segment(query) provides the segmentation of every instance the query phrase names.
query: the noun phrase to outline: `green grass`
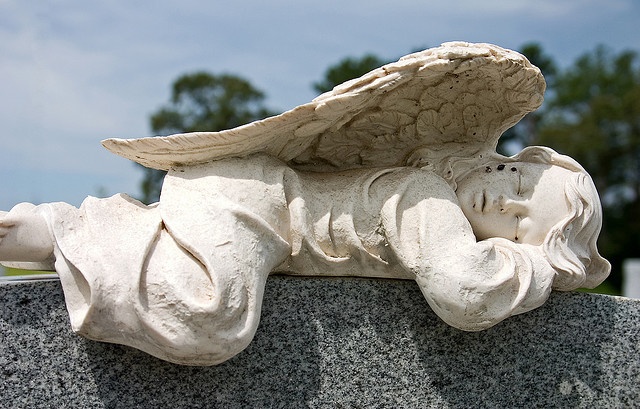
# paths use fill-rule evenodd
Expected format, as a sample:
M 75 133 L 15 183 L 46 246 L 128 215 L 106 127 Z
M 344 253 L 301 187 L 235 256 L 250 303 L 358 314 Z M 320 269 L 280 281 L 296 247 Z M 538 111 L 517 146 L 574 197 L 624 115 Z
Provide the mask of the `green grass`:
M 577 291 L 581 292 L 592 293 L 602 294 L 609 295 L 614 295 L 618 296 L 621 295 L 619 291 L 615 289 L 612 285 L 605 281 L 604 283 L 593 289 L 578 289 Z
M 4 274 L 2 274 L 2 270 L 0 268 L 0 276 L 4 275 L 5 276 L 13 276 L 34 275 L 51 274 L 55 274 L 55 272 L 49 271 L 24 270 L 6 267 L 3 267 L 4 271 Z

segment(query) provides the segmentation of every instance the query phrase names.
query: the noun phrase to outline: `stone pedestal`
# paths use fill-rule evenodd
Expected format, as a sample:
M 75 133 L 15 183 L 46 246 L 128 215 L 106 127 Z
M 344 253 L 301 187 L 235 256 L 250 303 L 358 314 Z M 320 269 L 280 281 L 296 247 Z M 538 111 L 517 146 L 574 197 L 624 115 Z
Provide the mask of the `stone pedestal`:
M 458 408 L 477 407 L 633 407 L 640 401 L 640 300 L 579 293 L 554 293 L 548 303 L 540 309 L 510 319 L 491 330 L 468 334 L 445 325 L 432 312 L 412 281 L 284 277 L 278 276 L 269 279 L 261 324 L 255 339 L 248 349 L 226 363 L 215 367 L 185 367 L 164 362 L 131 348 L 86 340 L 71 333 L 59 281 L 0 284 L 0 407 L 131 408 L 193 408 L 416 407 Z

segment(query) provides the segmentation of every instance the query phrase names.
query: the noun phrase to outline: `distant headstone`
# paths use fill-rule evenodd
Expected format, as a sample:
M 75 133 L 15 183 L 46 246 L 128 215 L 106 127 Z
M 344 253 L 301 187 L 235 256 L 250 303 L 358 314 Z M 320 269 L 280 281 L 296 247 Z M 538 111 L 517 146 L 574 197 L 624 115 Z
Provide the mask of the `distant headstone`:
M 623 265 L 624 280 L 623 281 L 623 294 L 625 297 L 636 298 L 640 299 L 640 259 L 626 259 Z
M 274 276 L 268 279 L 261 322 L 254 340 L 243 352 L 221 365 L 209 367 L 186 367 L 164 362 L 132 348 L 87 340 L 71 333 L 59 281 L 0 284 L 0 407 L 15 408 L 47 407 L 66 408 L 202 408 L 405 407 L 438 408 L 635 407 L 640 400 L 640 300 L 580 293 L 553 293 L 549 301 L 539 309 L 511 318 L 484 332 L 462 332 L 443 323 L 431 310 L 413 281 L 342 278 L 309 278 Z

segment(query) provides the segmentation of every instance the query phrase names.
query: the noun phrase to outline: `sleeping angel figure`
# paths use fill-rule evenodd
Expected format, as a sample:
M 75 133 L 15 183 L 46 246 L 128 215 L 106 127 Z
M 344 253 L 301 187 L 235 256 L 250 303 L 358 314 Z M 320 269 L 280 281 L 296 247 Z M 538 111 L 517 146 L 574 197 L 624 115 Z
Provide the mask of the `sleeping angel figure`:
M 576 161 L 545 147 L 527 147 L 511 158 L 495 153 L 499 136 L 542 103 L 545 83 L 540 71 L 520 54 L 493 45 L 456 42 L 405 56 L 282 114 L 222 132 L 202 132 L 127 140 L 110 138 L 102 143 L 108 150 L 151 168 L 167 170 L 159 202 L 148 206 L 123 194 L 104 199 L 88 197 L 79 209 L 65 203 L 19 204 L 8 212 L 0 212 L 0 259 L 6 265 L 58 271 L 73 331 L 92 339 L 128 345 L 165 360 L 186 365 L 216 365 L 236 355 L 250 343 L 258 326 L 266 279 L 273 273 L 313 276 L 357 276 L 415 280 L 430 307 L 445 323 L 466 331 L 479 331 L 542 305 L 552 290 L 566 291 L 600 284 L 610 272 L 610 264 L 599 255 L 596 245 L 602 222 L 601 204 L 592 179 Z

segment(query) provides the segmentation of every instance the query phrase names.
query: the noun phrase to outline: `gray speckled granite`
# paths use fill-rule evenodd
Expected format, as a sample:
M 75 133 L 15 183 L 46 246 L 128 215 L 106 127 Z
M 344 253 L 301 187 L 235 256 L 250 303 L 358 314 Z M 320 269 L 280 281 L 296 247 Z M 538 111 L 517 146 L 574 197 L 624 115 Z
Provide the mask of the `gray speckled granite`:
M 0 407 L 111 408 L 205 408 L 404 407 L 499 408 L 534 407 L 635 407 L 640 405 L 640 300 L 576 293 L 554 294 L 543 308 L 511 319 L 483 333 L 466 333 L 446 326 L 432 313 L 413 282 L 383 280 L 277 277 L 269 280 L 262 322 L 254 341 L 245 352 L 217 367 L 184 367 L 163 362 L 130 348 L 86 340 L 70 332 L 59 281 L 0 284 Z

